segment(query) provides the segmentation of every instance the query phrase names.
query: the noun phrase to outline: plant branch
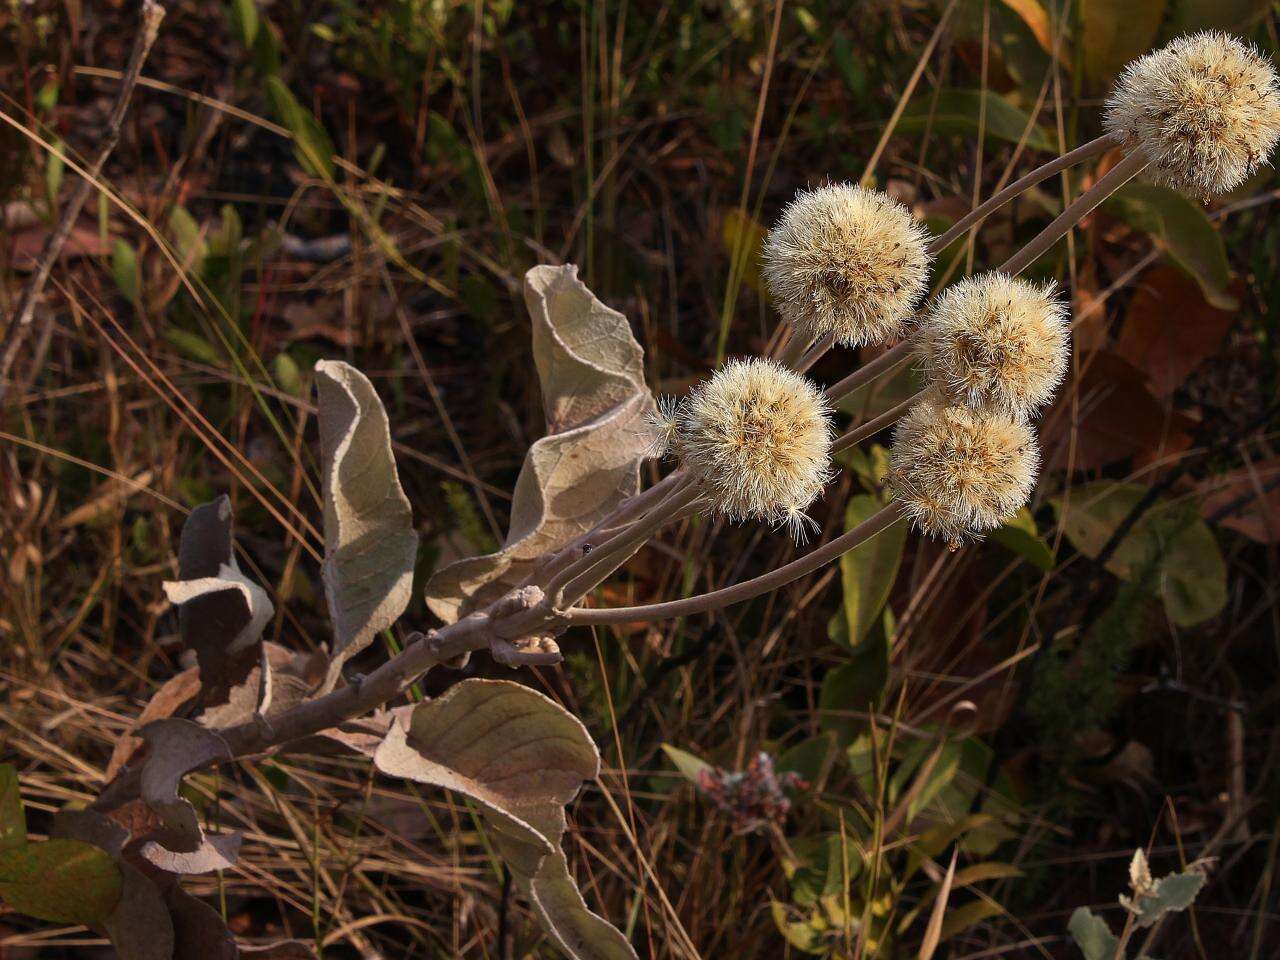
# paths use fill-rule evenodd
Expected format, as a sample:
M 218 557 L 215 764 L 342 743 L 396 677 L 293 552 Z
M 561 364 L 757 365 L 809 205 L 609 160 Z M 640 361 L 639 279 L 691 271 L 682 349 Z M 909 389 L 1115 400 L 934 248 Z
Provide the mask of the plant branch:
M 857 444 L 897 421 L 915 403 L 926 393 L 927 389 L 916 393 L 879 416 L 847 432 L 834 441 L 830 453 L 834 454 Z
M 1010 275 L 1017 275 L 1047 251 L 1073 227 L 1121 187 L 1144 170 L 1152 162 L 1139 150 L 1134 150 L 1119 161 L 1112 169 L 1072 202 L 1066 209 L 1025 246 L 1002 265 L 999 270 Z
M 882 375 L 896 370 L 902 365 L 910 361 L 913 348 L 911 340 L 905 340 L 856 370 L 841 380 L 827 388 L 824 395 L 829 402 L 836 403 Z
M 707 612 L 750 599 L 779 588 L 823 566 L 881 532 L 902 517 L 902 506 L 894 501 L 858 526 L 792 562 L 760 576 L 725 588 L 685 599 L 630 607 L 594 609 L 590 608 L 570 608 L 563 616 L 568 625 L 624 623 L 674 618 Z
M 926 249 L 931 256 L 940 253 L 962 236 L 971 228 L 979 224 L 998 209 L 1048 178 L 1118 144 L 1110 135 L 1104 135 L 1040 166 L 993 195 L 959 220 L 945 232 L 930 242 Z
M 18 353 L 24 333 L 31 324 L 37 302 L 85 203 L 97 182 L 105 165 L 118 143 L 126 114 L 143 66 L 156 39 L 166 10 L 155 0 L 142 0 L 142 25 L 136 37 L 117 97 L 113 104 L 100 150 L 67 200 L 55 229 L 47 237 L 36 262 L 36 268 L 7 324 L 3 351 L 0 355 L 0 400 L 4 394 L 10 371 Z

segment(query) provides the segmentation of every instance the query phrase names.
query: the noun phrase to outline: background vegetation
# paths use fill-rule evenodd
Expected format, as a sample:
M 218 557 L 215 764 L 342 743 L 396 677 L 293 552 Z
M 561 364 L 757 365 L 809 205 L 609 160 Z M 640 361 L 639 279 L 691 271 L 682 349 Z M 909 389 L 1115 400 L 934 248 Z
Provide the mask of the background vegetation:
M 760 351 L 775 323 L 754 260 L 760 235 L 798 188 L 832 179 L 874 182 L 941 228 L 1014 173 L 1098 135 L 1100 99 L 1122 63 L 1174 34 L 1203 25 L 1231 28 L 1276 53 L 1277 12 L 1259 0 L 490 0 L 173 0 L 116 151 L 55 272 L 11 376 L 0 421 L 0 751 L 18 767 L 32 832 L 53 809 L 93 797 L 141 706 L 177 671 L 176 615 L 161 595 L 185 511 L 225 490 L 232 496 L 246 562 L 277 602 L 269 637 L 303 651 L 327 640 L 318 581 L 311 364 L 320 357 L 347 359 L 371 375 L 390 411 L 402 478 L 424 532 L 418 575 L 501 540 L 515 471 L 541 424 L 520 281 L 534 263 L 576 261 L 592 290 L 632 318 L 656 391 L 682 392 L 728 354 Z M 951 553 L 899 531 L 773 597 L 682 623 L 569 634 L 566 664 L 529 675 L 588 724 L 609 769 L 577 804 L 566 848 L 589 903 L 627 931 L 642 957 L 916 956 L 953 847 L 960 851 L 939 956 L 1073 957 L 1066 918 L 1084 903 L 1115 919 L 1133 848 L 1145 847 L 1158 874 L 1207 856 L 1219 859 L 1194 910 L 1158 928 L 1148 949 L 1163 958 L 1272 957 L 1280 946 L 1280 684 L 1277 284 L 1271 172 L 1210 208 L 1150 186 L 1131 186 L 1032 268 L 1070 291 L 1076 335 L 1071 381 L 1042 424 L 1046 469 L 1031 510 L 982 545 Z M 236 871 L 190 882 L 244 937 L 314 936 L 328 956 L 551 957 L 466 806 L 344 761 L 286 756 L 195 779 L 205 816 L 249 832 Z M 138 20 L 133 3 L 8 0 L 0 14 L 0 304 L 8 315 L 76 177 L 62 159 L 94 154 Z M 636 602 L 729 583 L 784 561 L 794 547 L 770 531 L 692 521 L 633 561 L 603 599 Z M 1034 192 L 939 258 L 936 284 L 999 263 L 1111 159 Z M 849 458 L 817 514 L 828 537 L 877 507 L 885 454 L 877 446 Z M 93 935 L 0 914 L 0 957 L 102 954 Z M 903 380 L 859 399 L 852 415 L 884 409 L 912 387 Z M 828 383 L 849 370 L 854 358 L 837 350 L 814 373 Z M 431 623 L 419 590 L 408 621 Z M 466 672 L 506 673 L 480 656 Z M 429 695 L 460 675 L 431 675 Z

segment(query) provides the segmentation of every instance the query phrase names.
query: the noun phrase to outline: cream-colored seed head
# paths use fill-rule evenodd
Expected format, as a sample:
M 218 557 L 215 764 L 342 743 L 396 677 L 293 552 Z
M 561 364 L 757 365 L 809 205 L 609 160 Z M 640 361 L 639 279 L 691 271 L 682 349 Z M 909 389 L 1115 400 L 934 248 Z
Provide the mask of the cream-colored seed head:
M 799 541 L 809 521 L 803 512 L 817 498 L 831 474 L 830 449 L 833 438 L 830 411 L 820 390 L 806 378 L 769 359 L 732 360 L 700 386 L 680 405 L 673 448 L 686 468 L 703 486 L 710 506 L 732 520 L 755 519 L 789 527 Z
M 650 434 L 649 446 L 646 452 L 647 458 L 658 459 L 663 458 L 669 454 L 677 432 L 680 403 L 678 399 L 670 396 L 657 397 L 655 405 L 644 418 L 644 423 Z
M 1025 418 L 948 404 L 940 394 L 932 393 L 914 405 L 896 427 L 890 457 L 889 482 L 897 500 L 903 504 L 906 514 L 923 533 L 942 539 L 954 548 L 1013 517 L 1029 498 L 1038 471 L 1039 455 L 1032 431 Z
M 1280 136 L 1280 82 L 1269 60 L 1251 45 L 1221 32 L 1207 31 L 1183 36 L 1129 64 L 1106 104 L 1105 127 L 1110 134 L 1142 150 L 1152 162 L 1151 170 L 1156 179 L 1201 198 L 1224 193 L 1243 183 L 1262 164 L 1267 162 Z
M 835 184 L 800 193 L 785 209 L 763 244 L 762 275 L 781 314 L 807 342 L 830 333 L 837 343 L 852 347 L 884 341 L 899 335 L 926 287 L 929 267 L 925 232 L 905 207 L 886 195 L 849 184 Z
M 916 340 L 927 378 L 952 400 L 980 410 L 993 410 L 1011 414 L 1030 414 L 1051 399 L 1066 370 L 1069 348 L 1067 309 L 1051 283 L 1041 287 L 995 271 L 963 280 L 950 287 L 938 298 L 918 327 Z

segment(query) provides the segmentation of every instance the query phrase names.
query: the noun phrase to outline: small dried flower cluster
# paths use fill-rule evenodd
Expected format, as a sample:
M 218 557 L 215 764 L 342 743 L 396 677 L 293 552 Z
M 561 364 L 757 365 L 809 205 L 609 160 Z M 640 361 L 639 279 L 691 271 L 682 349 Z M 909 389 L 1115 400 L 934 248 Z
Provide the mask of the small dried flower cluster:
M 889 480 L 897 500 L 902 503 L 906 515 L 925 533 L 957 547 L 971 536 L 996 527 L 1014 515 L 1028 499 L 1037 473 L 1039 457 L 1033 432 L 1025 416 L 977 410 L 950 403 L 935 390 L 912 406 L 896 429 L 890 457 Z
M 1052 283 L 1041 287 L 994 271 L 955 283 L 940 296 L 920 323 L 916 338 L 926 377 L 949 399 L 981 411 L 992 410 L 1010 415 L 1029 414 L 1050 401 L 1066 369 L 1069 350 L 1068 314 Z
M 733 520 L 756 519 L 787 526 L 799 541 L 810 521 L 803 512 L 819 495 L 831 474 L 830 447 L 833 438 L 830 411 L 820 390 L 807 379 L 772 360 L 756 359 L 730 361 L 675 408 L 663 405 L 675 455 L 702 486 L 711 508 Z
M 1267 58 L 1251 45 L 1223 33 L 1208 31 L 1184 36 L 1128 65 L 1107 103 L 1105 123 L 1108 133 L 1144 151 L 1157 178 L 1176 188 L 1204 197 L 1224 193 L 1243 183 L 1269 157 L 1280 137 L 1280 81 Z
M 927 285 L 929 262 L 924 231 L 906 208 L 886 195 L 849 184 L 835 184 L 800 193 L 785 209 L 763 244 L 762 275 L 781 314 L 807 342 L 831 334 L 837 343 L 851 347 L 885 341 L 900 334 Z
M 717 767 L 707 767 L 699 772 L 696 783 L 697 788 L 720 809 L 731 817 L 734 833 L 739 835 L 753 832 L 769 825 L 782 825 L 792 804 L 785 791 L 806 789 L 808 785 L 798 774 L 789 771 L 780 775 L 776 773 L 773 759 L 768 753 L 760 752 L 750 761 L 746 770 L 737 774 Z

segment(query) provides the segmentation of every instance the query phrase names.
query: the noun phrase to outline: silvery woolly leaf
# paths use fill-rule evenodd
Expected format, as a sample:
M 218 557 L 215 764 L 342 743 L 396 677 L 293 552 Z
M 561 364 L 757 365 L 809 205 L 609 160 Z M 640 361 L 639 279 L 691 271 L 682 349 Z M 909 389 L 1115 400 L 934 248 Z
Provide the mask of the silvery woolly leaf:
M 335 685 L 344 662 L 369 645 L 375 636 L 397 620 L 409 602 L 418 542 L 407 498 L 401 487 L 392 452 L 387 415 L 368 378 L 346 363 L 322 360 L 316 364 L 324 503 L 325 558 L 322 569 L 327 600 L 335 634 L 333 656 L 324 685 L 326 691 Z
M 1068 930 L 1073 939 L 1084 955 L 1085 960 L 1114 960 L 1118 942 L 1105 921 L 1091 912 L 1088 908 L 1080 907 L 1073 912 L 1068 925 Z
M 542 389 L 547 435 L 530 446 L 513 493 L 510 528 L 502 548 L 495 553 L 459 561 L 437 571 L 426 587 L 428 607 L 448 623 L 505 593 L 527 576 L 536 560 L 588 530 L 624 498 L 637 492 L 640 464 L 651 446 L 652 430 L 645 420 L 656 404 L 644 380 L 643 353 L 623 315 L 601 303 L 578 278 L 576 266 L 536 266 L 525 275 L 525 297 L 531 318 L 533 354 Z
M 141 772 L 141 795 L 143 800 L 163 821 L 167 831 L 165 847 L 171 852 L 197 855 L 197 859 L 176 861 L 189 867 L 234 855 L 239 841 L 227 841 L 211 850 L 209 840 L 202 830 L 194 806 L 179 794 L 182 777 L 189 772 L 212 763 L 231 759 L 230 749 L 220 736 L 188 720 L 169 718 L 150 723 L 139 732 L 149 748 Z M 147 857 L 155 864 L 158 857 Z M 216 865 L 201 869 L 219 869 Z
M 460 682 L 438 698 L 416 706 L 404 722 L 394 723 L 374 756 L 375 765 L 385 773 L 449 789 L 469 797 L 481 808 L 496 846 L 551 937 L 573 960 L 635 960 L 636 955 L 619 931 L 588 909 L 571 877 L 560 843 L 565 827 L 564 807 L 599 770 L 599 754 L 581 722 L 549 699 L 527 687 L 513 682 L 477 679 Z

